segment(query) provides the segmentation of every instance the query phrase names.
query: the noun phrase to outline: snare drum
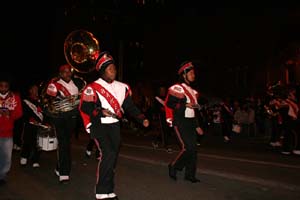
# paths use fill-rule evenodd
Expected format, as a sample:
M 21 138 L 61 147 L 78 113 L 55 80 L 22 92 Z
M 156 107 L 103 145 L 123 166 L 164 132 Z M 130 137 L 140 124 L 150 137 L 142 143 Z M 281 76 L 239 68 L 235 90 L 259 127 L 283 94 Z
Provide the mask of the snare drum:
M 46 151 L 52 151 L 57 149 L 58 145 L 57 137 L 56 136 L 54 127 L 50 126 L 47 128 L 40 127 L 38 130 L 37 139 L 38 146 L 39 146 L 41 150 Z

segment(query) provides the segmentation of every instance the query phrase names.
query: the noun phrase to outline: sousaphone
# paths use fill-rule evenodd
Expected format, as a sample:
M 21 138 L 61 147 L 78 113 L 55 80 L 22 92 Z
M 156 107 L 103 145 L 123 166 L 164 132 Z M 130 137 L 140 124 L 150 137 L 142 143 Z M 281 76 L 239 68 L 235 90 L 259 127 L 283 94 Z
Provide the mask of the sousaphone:
M 67 61 L 73 68 L 76 71 L 80 73 L 87 73 L 92 72 L 95 68 L 95 63 L 98 56 L 100 52 L 99 43 L 95 36 L 92 33 L 85 30 L 75 30 L 69 34 L 65 40 L 64 45 L 64 54 Z
M 48 84 L 44 85 L 42 92 L 42 103 L 48 115 L 55 116 L 62 112 L 66 112 L 72 110 L 78 106 L 80 98 L 81 93 L 86 83 L 85 79 L 80 75 L 88 74 L 95 70 L 95 66 L 96 60 L 100 52 L 99 42 L 96 38 L 91 32 L 84 30 L 75 30 L 68 34 L 65 40 L 64 45 L 64 53 L 67 63 L 71 66 L 73 70 L 77 72 L 74 78 L 80 79 L 83 83 L 83 87 L 79 90 L 79 95 L 65 97 L 67 98 L 53 100 L 46 95 L 46 88 Z M 58 78 L 57 76 L 52 79 Z

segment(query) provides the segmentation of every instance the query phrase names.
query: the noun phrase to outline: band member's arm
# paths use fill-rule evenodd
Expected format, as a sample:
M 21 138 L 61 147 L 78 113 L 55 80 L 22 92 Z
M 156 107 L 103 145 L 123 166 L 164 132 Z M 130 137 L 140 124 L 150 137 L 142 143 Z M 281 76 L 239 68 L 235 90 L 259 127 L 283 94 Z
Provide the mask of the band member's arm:
M 193 107 L 193 105 L 189 104 L 186 103 L 186 99 L 184 95 L 184 91 L 179 87 L 174 86 L 169 89 L 167 100 L 166 103 L 167 106 L 177 112 L 179 115 L 184 116 L 186 107 L 194 108 Z M 202 135 L 203 135 L 203 131 L 201 127 L 200 128 L 200 123 L 198 117 L 195 117 L 195 125 L 197 134 Z
M 81 111 L 89 116 L 92 122 L 96 120 L 102 118 L 100 117 L 104 117 L 103 113 L 102 112 L 102 108 L 101 103 L 98 99 L 96 102 L 86 101 L 83 98 L 80 108 Z
M 82 94 L 80 101 L 79 109 L 81 117 L 82 117 L 84 126 L 86 131 L 89 133 L 90 133 L 90 128 L 92 125 L 96 125 L 100 122 L 99 118 L 100 119 L 102 115 L 101 108 L 101 103 L 97 98 L 96 94 L 91 87 L 86 87 L 88 88 L 85 88 Z
M 198 135 L 203 135 L 204 133 L 203 129 L 201 128 L 203 124 L 204 123 L 201 123 L 203 119 L 202 118 L 200 111 L 195 109 L 195 117 L 196 131 Z
M 180 115 L 184 116 L 184 113 L 187 106 L 188 106 L 186 102 L 186 98 L 185 98 L 183 89 L 173 87 L 169 89 L 168 94 L 166 99 L 166 103 L 167 107 L 171 108 L 172 109 L 178 113 L 180 113 Z

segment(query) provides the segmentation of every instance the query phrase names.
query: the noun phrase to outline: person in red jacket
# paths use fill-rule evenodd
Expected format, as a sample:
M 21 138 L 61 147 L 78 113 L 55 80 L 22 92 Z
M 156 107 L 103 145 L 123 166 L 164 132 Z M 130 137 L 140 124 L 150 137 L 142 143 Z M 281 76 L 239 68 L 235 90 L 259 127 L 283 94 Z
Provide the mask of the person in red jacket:
M 9 78 L 4 76 L 5 77 L 0 77 L 0 185 L 6 183 L 6 176 L 9 171 L 11 166 L 11 162 L 13 146 L 13 136 L 14 122 L 22 116 L 22 110 L 21 99 L 19 95 L 15 93 L 10 90 L 10 82 Z

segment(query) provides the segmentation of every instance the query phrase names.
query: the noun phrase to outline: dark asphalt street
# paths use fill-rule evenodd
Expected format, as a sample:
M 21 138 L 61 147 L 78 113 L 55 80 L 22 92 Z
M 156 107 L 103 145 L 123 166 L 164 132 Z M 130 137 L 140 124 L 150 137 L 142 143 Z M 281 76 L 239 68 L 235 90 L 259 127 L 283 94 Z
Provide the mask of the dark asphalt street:
M 145 133 L 122 129 L 122 145 L 116 172 L 116 192 L 121 200 L 194 200 L 198 199 L 211 200 L 250 200 L 254 199 L 275 200 L 293 200 L 300 199 L 300 156 L 291 155 L 285 156 L 268 146 L 266 137 L 234 137 L 232 143 L 224 144 L 220 136 L 214 136 L 207 134 L 199 147 L 197 176 L 201 179 L 200 183 L 195 184 L 182 180 L 182 174 L 179 174 L 179 180 L 175 182 L 169 179 L 167 169 L 168 162 L 175 157 L 178 150 L 175 139 L 172 142 L 173 153 L 168 153 L 161 147 L 154 149 L 151 144 L 154 132 Z M 95 173 L 97 162 L 93 156 L 89 159 L 85 157 L 84 152 L 89 136 L 81 133 L 78 139 L 73 138 L 72 151 L 73 158 L 70 184 L 64 185 L 60 184 L 53 171 L 56 163 L 56 152 L 42 152 L 40 168 L 34 169 L 29 165 L 22 168 L 19 164 L 19 152 L 13 152 L 13 165 L 6 185 L 0 187 L 0 200 L 90 200 L 94 199 L 94 193 Z

